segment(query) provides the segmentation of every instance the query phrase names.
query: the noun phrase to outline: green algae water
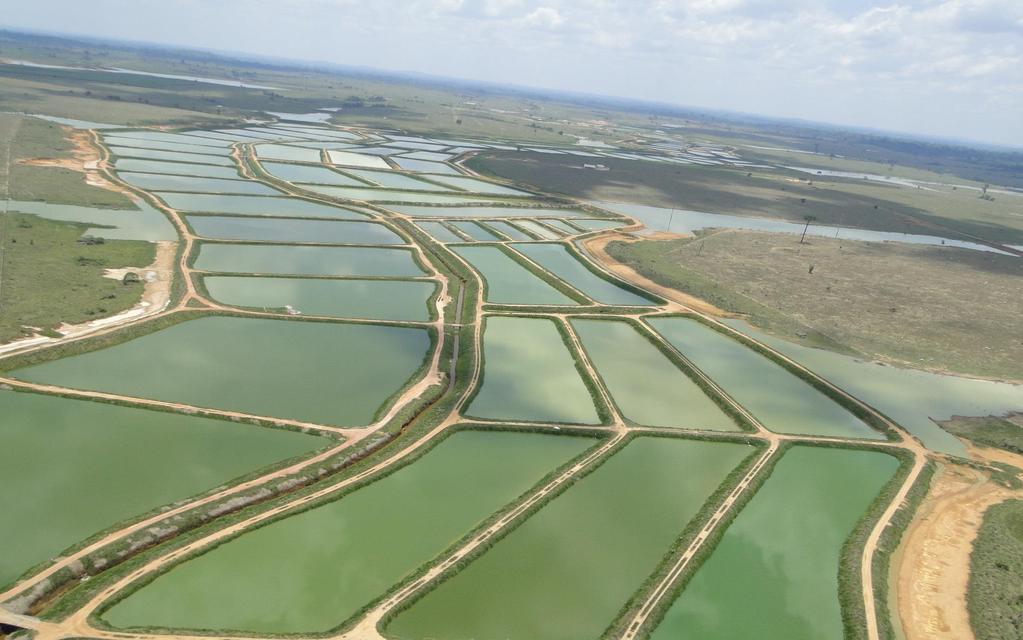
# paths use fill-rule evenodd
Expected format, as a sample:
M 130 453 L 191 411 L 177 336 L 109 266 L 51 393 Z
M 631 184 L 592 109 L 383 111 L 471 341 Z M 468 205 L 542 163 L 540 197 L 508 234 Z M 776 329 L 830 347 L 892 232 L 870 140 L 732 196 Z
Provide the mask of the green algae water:
M 528 269 L 497 247 L 491 246 L 459 246 L 452 249 L 466 260 L 484 278 L 486 285 L 486 301 L 496 303 L 544 305 L 577 305 L 577 302 L 561 292 Z
M 371 422 L 381 405 L 410 379 L 424 361 L 431 343 L 426 329 L 403 327 L 227 317 L 215 316 L 186 321 L 115 346 L 17 370 L 12 375 L 25 380 L 283 418 L 343 426 L 362 426 Z
M 221 194 L 242 194 L 276 196 L 282 193 L 264 184 L 252 180 L 215 178 L 170 174 L 128 172 L 122 169 L 117 176 L 129 184 L 145 190 L 159 190 Z
M 593 364 L 605 382 L 613 398 L 627 419 L 644 426 L 707 429 L 735 431 L 738 427 L 694 382 L 631 325 L 623 321 L 601 320 L 574 320 L 572 324 Z
M 426 321 L 430 319 L 430 311 L 426 305 L 438 286 L 434 282 L 420 281 L 348 280 L 254 277 L 208 276 L 202 279 L 212 298 L 227 305 L 262 309 L 266 308 L 279 309 L 287 307 L 301 314 L 332 317 L 404 321 Z
M 530 259 L 559 278 L 565 281 L 595 301 L 610 305 L 635 306 L 645 306 L 654 304 L 650 300 L 623 288 L 591 271 L 561 244 L 538 244 L 525 243 L 512 245 L 514 249 L 524 254 Z
M 491 316 L 487 318 L 483 341 L 484 360 L 482 386 L 465 412 L 479 418 L 591 424 L 600 422 L 591 397 L 576 368 L 573 358 L 554 323 L 546 319 Z
M 327 244 L 406 244 L 402 238 L 382 224 L 362 221 L 337 221 L 229 216 L 188 215 L 186 220 L 199 236 L 204 238 L 226 240 L 312 243 Z
M 170 207 L 180 211 L 221 214 L 260 215 L 283 217 L 365 219 L 362 215 L 348 209 L 330 206 L 297 198 L 288 197 L 210 194 L 171 192 L 158 192 L 156 194 Z
M 291 432 L 198 417 L 34 394 L 0 390 L 0 510 L 5 516 L 0 532 L 0 587 L 29 568 L 59 554 L 66 548 L 114 524 L 215 487 L 274 462 L 300 455 L 327 445 L 327 439 Z
M 533 434 L 465 431 L 450 436 L 419 460 L 332 503 L 301 513 L 245 534 L 171 570 L 103 614 L 105 620 L 118 627 L 144 626 L 237 630 L 270 633 L 322 632 L 338 625 L 461 538 L 490 515 L 537 483 L 543 476 L 595 444 L 590 438 Z
M 649 324 L 757 418 L 770 430 L 782 433 L 805 434 L 853 438 L 881 439 L 882 436 L 832 400 L 773 361 L 736 341 L 692 319 L 672 317 L 650 319 Z
M 547 640 L 598 638 L 632 594 L 654 570 L 671 545 L 717 487 L 753 448 L 747 445 L 660 438 L 638 438 L 507 535 L 483 555 L 400 614 L 386 627 L 389 636 L 403 640 Z
M 201 245 L 199 254 L 195 261 L 195 267 L 201 270 L 234 273 L 294 274 L 299 275 L 413 277 L 425 275 L 423 271 L 416 263 L 411 250 L 392 248 L 300 246 L 274 245 L 217 244 L 206 243 Z
M 651 636 L 653 640 L 672 640 L 682 637 L 716 640 L 755 638 L 762 640 L 841 640 L 844 636 L 838 593 L 838 571 L 842 546 L 857 522 L 898 467 L 898 460 L 884 453 L 798 446 L 786 452 L 762 487 L 729 527 L 712 554 L 698 570 Z

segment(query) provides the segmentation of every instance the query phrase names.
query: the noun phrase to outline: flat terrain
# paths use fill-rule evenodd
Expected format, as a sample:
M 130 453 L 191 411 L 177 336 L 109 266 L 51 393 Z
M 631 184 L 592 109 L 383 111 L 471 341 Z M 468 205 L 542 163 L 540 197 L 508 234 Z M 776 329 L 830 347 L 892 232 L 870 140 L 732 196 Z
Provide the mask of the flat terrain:
M 1023 379 L 1023 344 L 1017 327 L 1023 310 L 1019 287 L 1023 264 L 1019 258 L 969 250 L 811 238 L 803 245 L 792 235 L 737 231 L 723 231 L 692 239 L 609 244 L 607 250 L 613 257 L 655 281 L 706 300 L 727 311 L 746 315 L 751 323 L 787 339 L 809 338 L 811 346 L 821 345 L 913 367 L 995 378 Z

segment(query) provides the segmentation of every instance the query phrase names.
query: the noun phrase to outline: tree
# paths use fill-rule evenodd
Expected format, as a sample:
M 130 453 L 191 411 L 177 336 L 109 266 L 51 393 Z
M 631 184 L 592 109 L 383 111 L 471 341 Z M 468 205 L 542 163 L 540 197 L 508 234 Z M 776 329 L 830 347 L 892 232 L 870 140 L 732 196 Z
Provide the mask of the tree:
M 807 215 L 803 217 L 806 222 L 800 240 L 800 244 L 803 244 L 809 226 L 811 222 L 815 221 L 818 218 L 814 215 Z

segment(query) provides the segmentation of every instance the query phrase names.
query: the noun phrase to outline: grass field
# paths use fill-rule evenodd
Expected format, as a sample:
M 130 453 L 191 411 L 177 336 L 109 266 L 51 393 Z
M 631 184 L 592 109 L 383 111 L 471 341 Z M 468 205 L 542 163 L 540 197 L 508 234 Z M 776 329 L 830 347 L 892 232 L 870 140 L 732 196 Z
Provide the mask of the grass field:
M 975 542 L 971 562 L 971 572 L 967 595 L 971 623 L 977 640 L 1017 640 L 1023 636 L 1023 500 L 1011 500 L 989 508 Z
M 957 436 L 970 440 L 980 445 L 1006 450 L 1018 454 L 1023 454 L 1023 414 L 1015 414 L 1005 417 L 972 417 L 955 416 L 950 419 L 939 423 L 943 428 Z
M 1023 243 L 1023 197 L 1013 196 L 996 197 L 994 201 L 981 200 L 977 191 L 944 189 L 932 191 L 842 179 L 821 179 L 815 176 L 788 171 L 753 170 L 747 171 L 718 167 L 684 166 L 646 161 L 608 158 L 600 160 L 609 170 L 597 171 L 581 166 L 590 160 L 573 156 L 522 152 L 488 152 L 473 159 L 467 164 L 480 173 L 516 181 L 544 191 L 583 199 L 617 201 L 735 215 L 777 218 L 800 222 L 808 215 L 816 216 L 818 223 L 896 232 L 907 232 L 940 235 L 969 234 L 992 241 L 1014 244 Z
M 155 244 L 141 241 L 107 241 L 102 244 L 79 244 L 78 240 L 89 225 L 52 221 L 25 214 L 0 214 L 0 238 L 3 244 L 0 256 L 0 344 L 27 334 L 23 327 L 36 327 L 45 330 L 54 328 L 62 322 L 78 323 L 115 314 L 131 307 L 139 301 L 144 285 L 138 283 L 124 285 L 121 281 L 103 277 L 104 268 L 144 267 L 152 263 L 155 256 Z
M 1023 344 L 1018 331 L 1018 320 L 1023 311 L 1018 286 L 1023 267 L 1019 258 L 976 251 L 885 243 L 871 243 L 815 238 L 803 245 L 793 235 L 723 230 L 693 239 L 609 244 L 609 254 L 653 280 L 705 299 L 724 310 L 747 315 L 752 323 L 786 339 L 911 366 L 994 378 L 1023 379 Z

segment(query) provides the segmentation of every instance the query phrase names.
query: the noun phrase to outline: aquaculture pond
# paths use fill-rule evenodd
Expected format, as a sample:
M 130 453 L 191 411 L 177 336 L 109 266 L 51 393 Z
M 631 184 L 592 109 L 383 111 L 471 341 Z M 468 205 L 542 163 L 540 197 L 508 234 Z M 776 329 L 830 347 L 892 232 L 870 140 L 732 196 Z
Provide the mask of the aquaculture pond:
M 184 322 L 108 348 L 20 369 L 11 374 L 25 380 L 255 414 L 344 426 L 360 426 L 370 423 L 384 402 L 412 377 L 426 358 L 432 341 L 426 329 L 375 325 L 225 317 L 206 317 Z
M 566 246 L 559 244 L 515 244 L 513 247 L 541 266 L 594 300 L 608 305 L 639 306 L 653 305 L 654 303 L 648 299 L 625 289 L 594 273 L 570 252 Z
M 757 418 L 769 429 L 777 432 L 855 438 L 881 439 L 881 435 L 838 404 L 780 365 L 731 338 L 692 319 L 673 317 L 649 319 L 651 326 Z
M 757 338 L 875 407 L 907 429 L 930 449 L 955 455 L 965 455 L 965 448 L 961 441 L 939 427 L 933 420 L 945 420 L 955 415 L 968 416 L 990 416 L 1023 411 L 1023 386 L 906 369 L 858 360 L 852 357 L 796 344 L 753 330 L 745 322 L 729 321 L 732 326 Z
M 383 202 L 397 202 L 451 204 L 480 202 L 493 199 L 482 196 L 453 192 L 447 193 L 430 193 L 402 191 L 368 187 L 364 188 L 350 187 L 337 187 L 314 185 L 303 185 L 303 188 L 332 197 L 353 200 Z
M 325 167 L 319 166 L 279 163 L 268 162 L 263 162 L 262 166 L 270 174 L 282 180 L 295 183 L 309 183 L 342 186 L 366 186 L 363 182 Z
M 295 219 L 253 218 L 229 216 L 188 215 L 186 220 L 200 237 L 212 239 L 314 243 L 325 244 L 406 244 L 403 239 L 384 225 L 372 222 L 354 221 L 334 221 Z
M 425 275 L 416 263 L 410 250 L 393 248 L 299 246 L 279 245 L 213 244 L 203 243 L 194 267 L 201 270 L 218 272 L 342 276 L 364 276 L 415 277 Z
M 425 173 L 440 174 L 459 176 L 464 175 L 455 168 L 447 164 L 440 162 L 418 160 L 399 156 L 392 159 L 401 168 L 407 170 Z
M 627 221 L 615 220 L 589 219 L 574 219 L 572 223 L 589 230 L 603 230 L 621 227 L 629 225 Z
M 257 158 L 264 159 L 286 160 L 316 163 L 321 162 L 320 150 L 277 144 L 259 144 L 255 146 Z
M 592 424 L 600 422 L 588 389 L 576 367 L 574 359 L 554 322 L 546 319 L 497 316 L 490 316 L 486 320 L 483 342 L 484 359 L 482 385 L 466 410 L 467 415 L 496 420 L 514 420 Z
M 455 207 L 433 206 L 395 205 L 387 208 L 412 217 L 474 218 L 503 218 L 534 217 L 539 215 L 565 217 L 572 217 L 583 215 L 582 211 L 505 206 L 467 206 Z
M 726 531 L 710 557 L 699 569 L 653 633 L 652 640 L 673 640 L 680 637 L 728 640 L 736 638 L 756 638 L 764 640 L 842 640 L 844 633 L 838 594 L 838 576 L 842 546 L 883 486 L 893 477 L 899 461 L 884 453 L 798 446 L 786 452 L 765 483 Z
M 328 153 L 331 163 L 337 165 L 370 168 L 389 169 L 390 165 L 382 158 L 371 155 L 363 154 L 342 150 L 330 150 Z
M 486 283 L 486 301 L 497 303 L 543 305 L 574 305 L 578 303 L 538 276 L 534 274 L 499 248 L 494 246 L 458 246 L 451 248 L 470 263 L 482 276 Z
M 618 406 L 627 419 L 643 426 L 724 430 L 738 430 L 738 426 L 684 373 L 663 353 L 635 328 L 626 321 L 575 319 L 572 324 L 593 364 L 604 381 Z
M 105 137 L 113 136 L 137 140 L 146 140 L 154 142 L 168 142 L 193 146 L 206 146 L 216 148 L 212 153 L 222 153 L 222 150 L 231 146 L 232 141 L 213 138 L 201 138 L 196 136 L 147 130 L 131 130 L 129 131 L 120 131 L 115 134 L 112 133 Z
M 182 211 L 248 215 L 261 215 L 285 217 L 339 218 L 346 219 L 364 219 L 364 216 L 349 209 L 331 206 L 298 198 L 261 196 L 204 194 L 161 192 L 156 194 L 172 208 Z
M 208 276 L 202 279 L 212 298 L 224 304 L 241 307 L 281 309 L 286 307 L 292 311 L 307 315 L 402 321 L 428 321 L 431 313 L 426 305 L 436 289 L 436 283 L 421 281 L 347 280 L 254 277 Z
M 431 191 L 453 191 L 447 187 L 422 180 L 393 171 L 381 171 L 349 169 L 345 171 L 354 176 L 383 187 L 395 189 L 405 189 Z
M 417 225 L 433 237 L 442 242 L 464 242 L 465 240 L 456 234 L 440 222 L 417 222 Z
M 516 189 L 492 183 L 487 181 L 465 176 L 452 176 L 450 177 L 437 177 L 431 178 L 438 182 L 476 193 L 517 196 L 529 197 L 533 194 Z
M 5 517 L 0 539 L 0 587 L 33 566 L 58 555 L 66 548 L 118 522 L 215 487 L 274 462 L 296 456 L 327 445 L 326 439 L 292 432 L 182 415 L 34 394 L 0 390 L 0 436 L 5 444 L 0 449 L 0 507 Z
M 235 168 L 201 164 L 138 159 L 134 158 L 121 158 L 116 161 L 115 169 L 119 171 L 181 175 L 228 179 L 239 179 L 240 175 Z
M 475 241 L 500 241 L 502 238 L 490 231 L 471 221 L 452 221 L 450 224 L 463 232 Z
M 182 153 L 192 153 L 205 154 L 226 157 L 230 157 L 230 148 L 206 146 L 190 142 L 188 143 L 166 142 L 142 140 L 111 134 L 104 134 L 103 139 L 106 144 L 122 147 L 141 148 L 152 150 L 166 151 Z
M 174 227 L 165 215 L 141 199 L 136 203 L 137 209 L 106 209 L 72 205 L 65 205 L 34 201 L 6 201 L 7 211 L 31 214 L 51 220 L 87 223 L 101 226 L 87 228 L 83 234 L 108 239 L 158 241 L 175 241 L 179 238 Z
M 497 220 L 493 221 L 488 220 L 486 224 L 501 233 L 513 240 L 531 240 L 532 238 L 522 230 L 506 222 Z
M 104 619 L 118 627 L 147 626 L 235 630 L 269 633 L 324 632 L 338 625 L 462 537 L 489 516 L 542 479 L 544 475 L 578 455 L 595 443 L 589 438 L 533 434 L 465 431 L 449 436 L 420 459 L 336 501 L 252 531 L 173 569 L 104 613 Z
M 517 222 L 518 226 L 524 229 L 542 239 L 552 240 L 560 238 L 560 234 L 532 220 L 522 220 Z
M 224 194 L 274 195 L 282 195 L 280 192 L 264 184 L 250 180 L 212 178 L 165 174 L 137 173 L 122 171 L 117 175 L 127 183 L 144 190 L 164 190 L 203 193 Z
M 109 146 L 109 150 L 119 159 L 124 158 L 133 158 L 166 161 L 173 161 L 185 163 L 198 163 L 229 167 L 236 167 L 232 158 L 228 157 L 203 154 L 166 151 L 115 146 Z
M 753 450 L 747 445 L 660 438 L 638 438 L 507 535 L 483 555 L 400 614 L 387 626 L 388 635 L 402 640 L 436 638 L 447 640 L 553 640 L 598 637 L 653 570 L 678 536 L 732 469 Z

